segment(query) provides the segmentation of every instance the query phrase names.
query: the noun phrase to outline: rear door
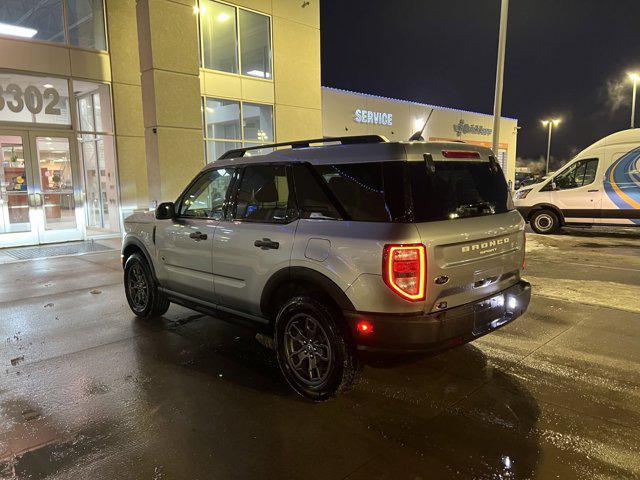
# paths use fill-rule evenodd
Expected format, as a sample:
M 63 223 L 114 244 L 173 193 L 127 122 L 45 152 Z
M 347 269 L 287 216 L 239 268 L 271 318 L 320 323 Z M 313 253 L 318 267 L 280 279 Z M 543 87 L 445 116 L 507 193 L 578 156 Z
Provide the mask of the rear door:
M 221 221 L 216 230 L 214 241 L 213 277 L 217 301 L 220 305 L 254 314 L 259 314 L 261 294 L 267 281 L 273 273 L 289 266 L 294 236 L 297 225 L 297 216 L 293 198 L 289 169 L 285 164 L 257 164 L 245 166 L 241 169 L 228 216 L 225 220 Z
M 214 298 L 213 265 L 213 246 L 215 230 L 221 218 L 225 200 L 233 172 L 229 169 L 221 168 L 204 172 L 192 182 L 176 204 L 176 219 L 157 221 L 156 242 L 158 249 L 159 274 L 161 283 L 169 289 L 181 294 L 194 297 L 211 302 Z

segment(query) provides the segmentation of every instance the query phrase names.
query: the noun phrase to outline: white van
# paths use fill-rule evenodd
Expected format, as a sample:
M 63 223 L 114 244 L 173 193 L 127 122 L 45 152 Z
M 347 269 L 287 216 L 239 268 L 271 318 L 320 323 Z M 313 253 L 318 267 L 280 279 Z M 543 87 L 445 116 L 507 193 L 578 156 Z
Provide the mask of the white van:
M 581 152 L 566 165 L 548 178 L 537 184 L 522 188 L 513 195 L 517 209 L 535 232 L 543 234 L 552 233 L 564 224 L 585 225 L 605 225 L 640 226 L 640 127 L 614 133 L 596 142 Z

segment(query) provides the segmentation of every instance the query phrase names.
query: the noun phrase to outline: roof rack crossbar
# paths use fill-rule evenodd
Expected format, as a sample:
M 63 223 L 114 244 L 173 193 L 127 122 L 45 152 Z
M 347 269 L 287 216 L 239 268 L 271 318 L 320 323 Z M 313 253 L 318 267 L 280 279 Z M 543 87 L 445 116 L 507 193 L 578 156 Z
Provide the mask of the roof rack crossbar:
M 219 159 L 236 158 L 244 156 L 247 151 L 288 146 L 293 149 L 300 148 L 308 148 L 313 144 L 339 142 L 343 145 L 354 144 L 379 143 L 388 142 L 383 136 L 377 135 L 360 135 L 356 136 L 332 137 L 326 137 L 318 139 L 299 140 L 290 142 L 284 142 L 246 147 L 230 150 L 224 153 Z

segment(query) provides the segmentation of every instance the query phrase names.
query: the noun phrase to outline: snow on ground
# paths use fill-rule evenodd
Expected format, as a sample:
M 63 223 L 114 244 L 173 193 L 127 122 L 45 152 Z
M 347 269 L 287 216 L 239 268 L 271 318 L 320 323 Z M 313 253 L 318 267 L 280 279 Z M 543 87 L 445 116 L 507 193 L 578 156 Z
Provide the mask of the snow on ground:
M 557 250 L 559 247 L 549 244 L 549 239 L 551 238 L 556 239 L 556 236 L 545 236 L 527 233 L 526 238 L 526 252 L 528 253 L 536 251 L 547 250 Z
M 527 280 L 532 284 L 533 291 L 537 295 L 590 305 L 601 306 L 640 313 L 640 298 L 637 285 L 632 285 L 594 280 L 579 280 L 548 278 L 526 276 Z

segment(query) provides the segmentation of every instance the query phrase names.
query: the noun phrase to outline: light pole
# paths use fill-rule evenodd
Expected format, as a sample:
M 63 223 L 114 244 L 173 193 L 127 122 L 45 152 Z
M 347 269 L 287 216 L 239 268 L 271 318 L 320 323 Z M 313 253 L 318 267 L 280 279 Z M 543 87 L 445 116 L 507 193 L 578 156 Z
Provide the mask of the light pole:
M 542 121 L 543 126 L 548 127 L 548 136 L 547 149 L 546 164 L 545 175 L 548 175 L 549 171 L 550 151 L 551 143 L 551 139 L 553 126 L 557 126 L 561 120 L 556 118 L 557 119 L 546 119 Z
M 631 128 L 635 128 L 635 114 L 636 98 L 636 94 L 637 84 L 640 79 L 640 74 L 634 72 L 628 74 L 629 78 L 632 80 L 633 84 L 632 96 L 631 117 Z
M 494 104 L 493 135 L 493 140 L 492 144 L 494 155 L 498 156 L 499 137 L 503 87 L 504 66 L 506 46 L 507 24 L 509 0 L 501 0 L 501 8 L 499 34 L 495 89 Z

